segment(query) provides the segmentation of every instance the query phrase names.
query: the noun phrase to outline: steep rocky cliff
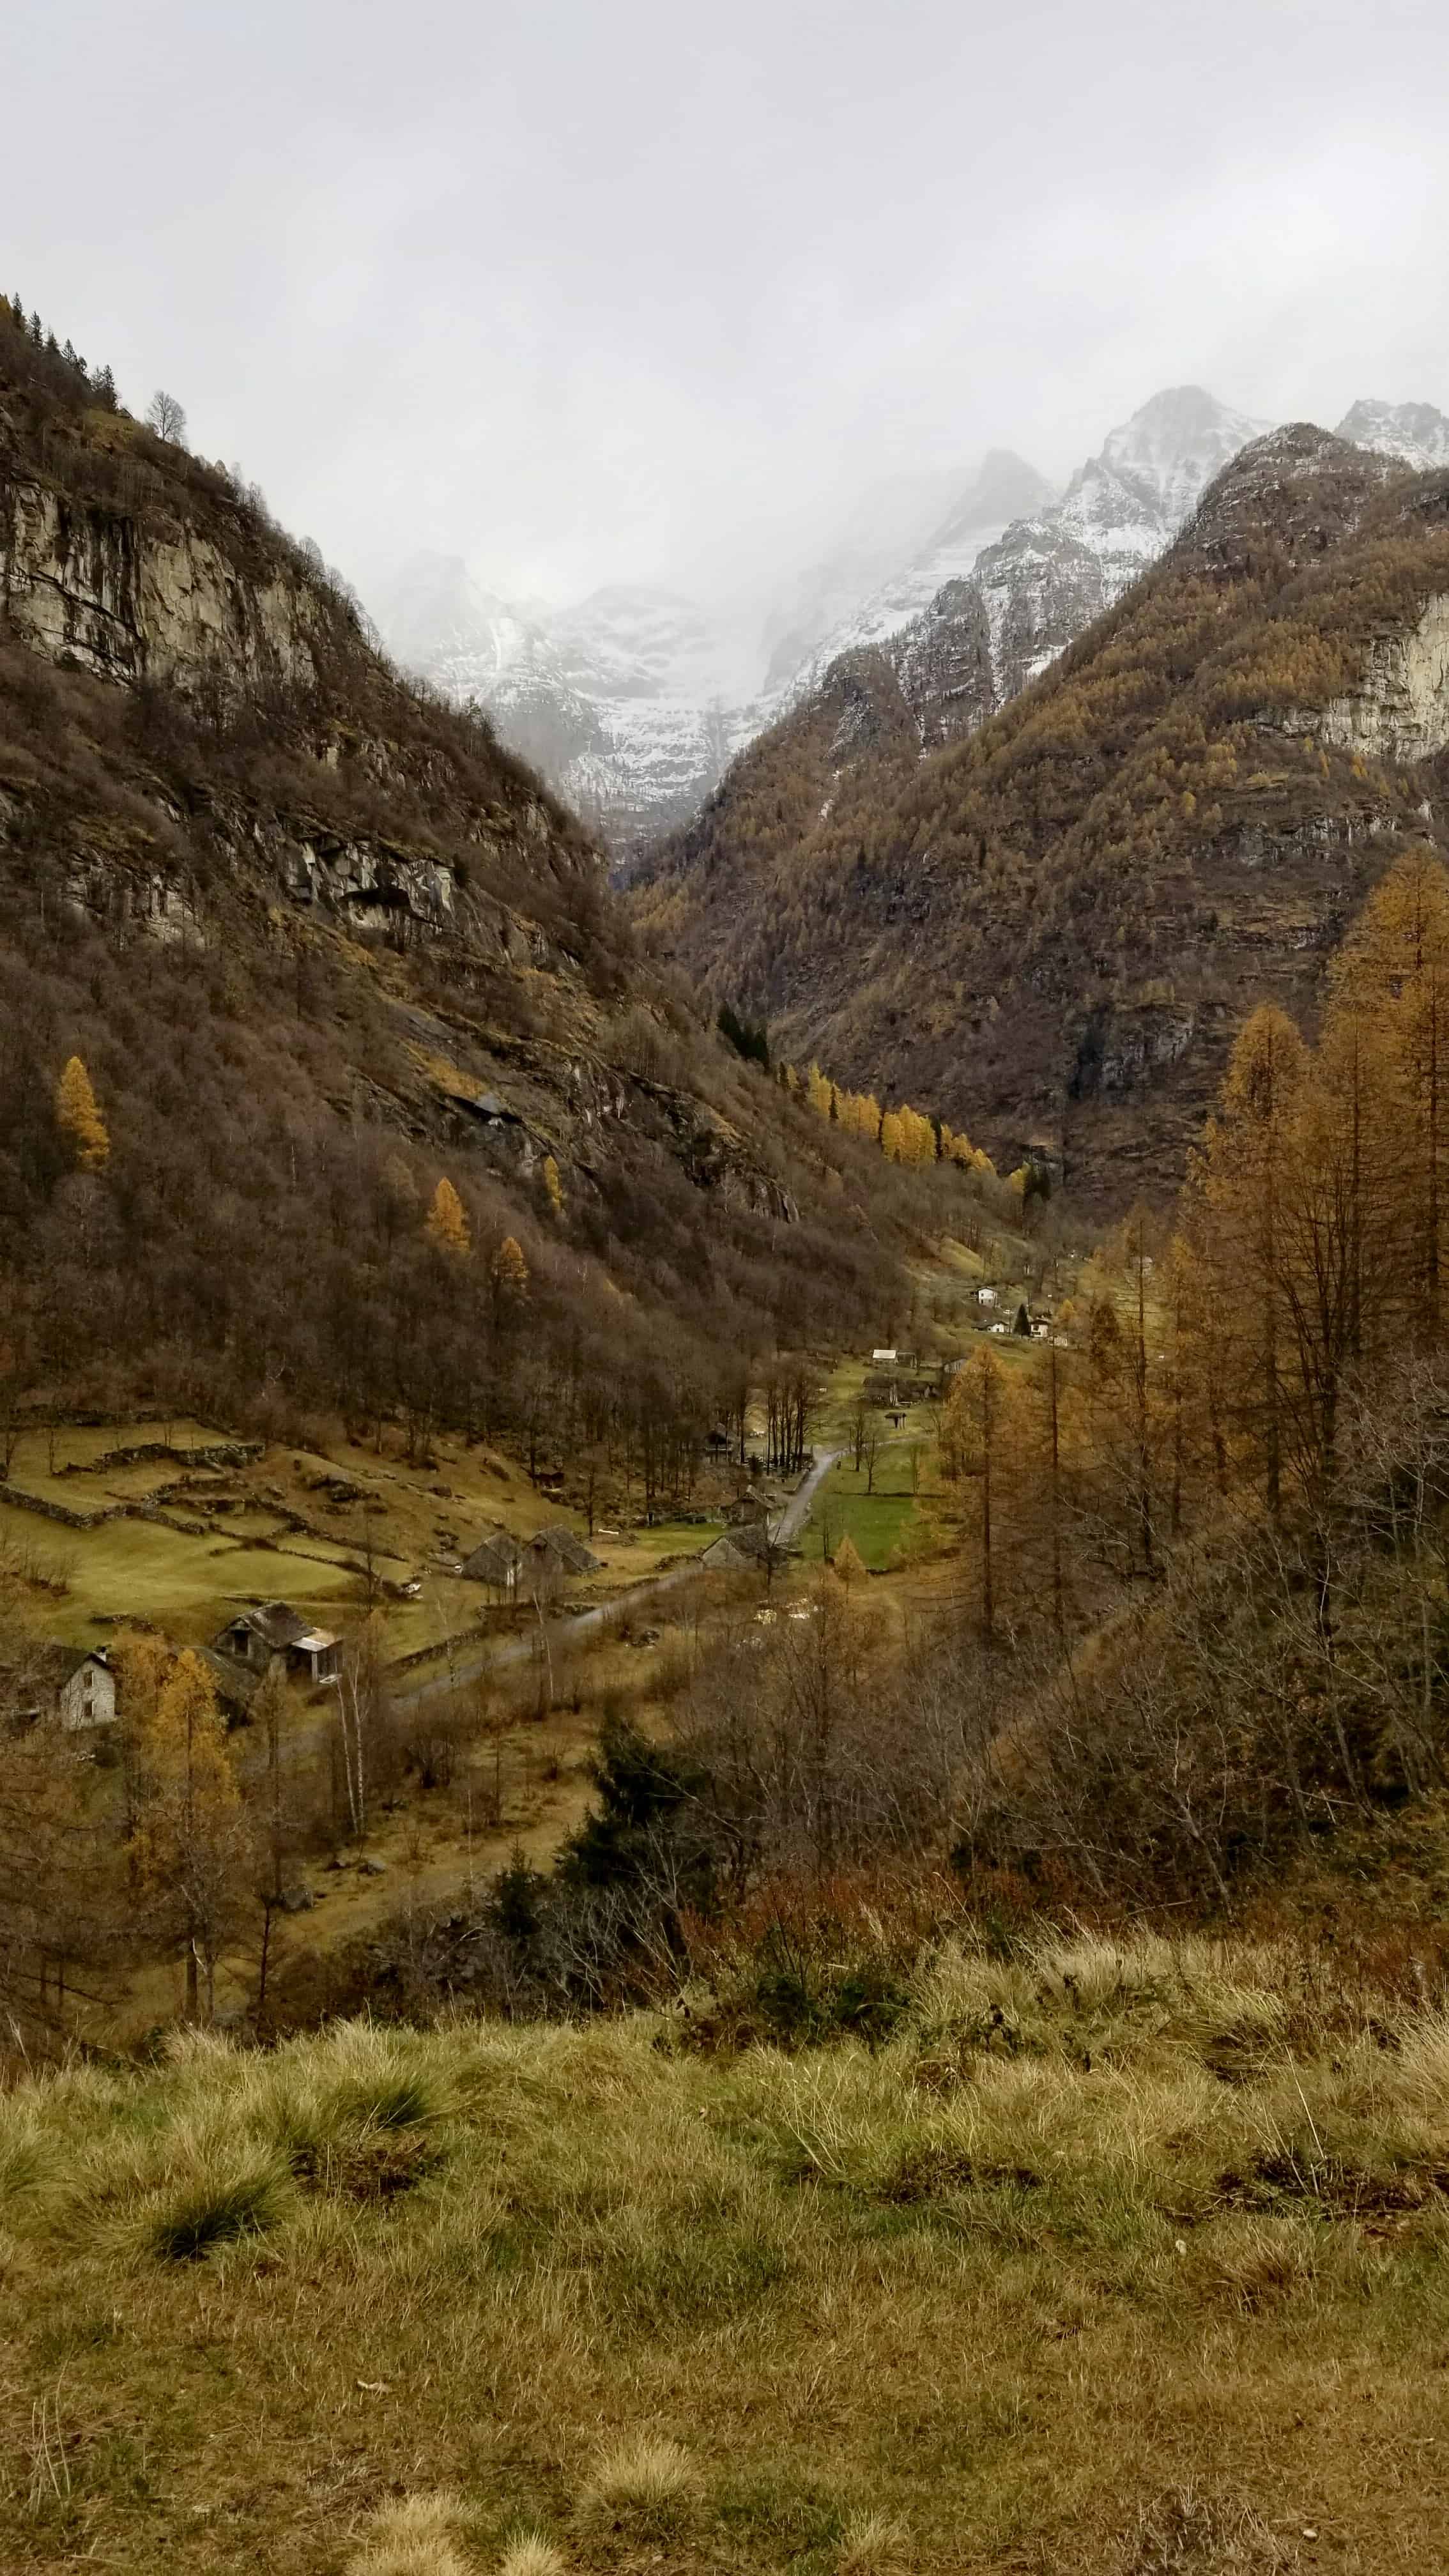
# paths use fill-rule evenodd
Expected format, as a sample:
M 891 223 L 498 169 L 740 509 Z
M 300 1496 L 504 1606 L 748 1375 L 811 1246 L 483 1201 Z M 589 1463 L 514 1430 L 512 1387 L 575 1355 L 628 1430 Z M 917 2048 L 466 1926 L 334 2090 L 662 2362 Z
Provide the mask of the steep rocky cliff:
M 0 609 L 14 634 L 43 653 L 114 680 L 167 682 L 188 695 L 216 685 L 233 692 L 273 682 L 291 688 L 314 683 L 327 620 L 317 589 L 284 560 L 248 559 L 222 537 L 156 514 L 146 518 L 11 469 L 0 493 Z
M 1449 745 L 1449 592 L 1431 596 L 1416 623 L 1405 629 L 1388 628 L 1373 635 L 1362 667 L 1349 690 L 1321 710 L 1316 725 L 1323 741 L 1377 759 L 1405 765 L 1432 756 Z
M 696 826 L 660 856 L 637 900 L 655 938 L 742 1007 L 770 1016 L 779 1044 L 839 1075 L 933 1104 L 999 1155 L 1037 1147 L 1104 1200 L 1172 1185 L 1243 1010 L 1265 993 L 1310 1018 L 1321 964 L 1375 873 L 1406 838 L 1442 831 L 1435 757 L 1449 738 L 1449 485 L 1304 425 L 1258 439 L 1219 477 L 1169 555 L 1002 712 L 922 760 L 909 746 L 915 717 L 877 655 L 836 672 L 818 710 L 802 710 L 738 764 Z M 843 671 L 872 720 L 847 733 L 838 719 Z M 964 664 L 984 690 L 979 642 Z

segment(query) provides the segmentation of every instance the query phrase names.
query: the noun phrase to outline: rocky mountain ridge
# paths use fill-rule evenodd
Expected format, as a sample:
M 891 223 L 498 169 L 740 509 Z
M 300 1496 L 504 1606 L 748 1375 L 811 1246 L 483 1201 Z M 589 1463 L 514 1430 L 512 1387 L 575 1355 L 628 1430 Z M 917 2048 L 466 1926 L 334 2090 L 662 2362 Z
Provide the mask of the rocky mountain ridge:
M 966 584 L 937 636 L 937 669 L 966 694 L 967 721 L 934 745 L 903 679 L 903 648 L 843 657 L 816 693 L 737 761 L 702 816 L 651 861 L 637 900 L 651 937 L 803 1060 L 815 1053 L 841 1081 L 927 1101 L 999 1156 L 1035 1150 L 1104 1202 L 1174 1185 L 1242 1010 L 1267 993 L 1311 1019 L 1319 969 L 1347 916 L 1390 853 L 1418 834 L 1441 835 L 1441 767 L 1449 757 L 1449 480 L 1300 424 L 1255 440 L 1219 474 L 1173 547 L 1034 680 L 992 714 L 995 668 L 976 584 Z
M 764 708 L 782 708 L 817 684 L 839 655 L 882 645 L 928 611 L 944 587 L 970 577 L 982 555 L 1001 542 L 1009 528 L 1052 503 L 1051 485 L 1036 469 L 1010 451 L 990 451 L 973 478 L 910 558 L 828 630 L 807 656 L 790 665 L 777 650 L 761 699 Z
M 841 629 L 837 650 L 855 652 L 878 644 L 900 685 L 925 749 L 937 747 L 1006 704 L 1136 581 L 1186 524 L 1207 486 L 1235 455 L 1268 432 L 1268 426 L 1227 409 L 1200 388 L 1185 387 L 1155 396 L 1107 439 L 1100 454 L 1078 470 L 1060 501 L 1007 527 L 919 616 L 874 633 Z M 1423 470 L 1449 461 L 1449 420 L 1429 406 L 1358 403 L 1335 435 Z M 817 655 L 792 697 L 796 702 L 819 684 L 837 653 L 828 646 Z M 936 679 L 965 667 L 973 677 L 964 689 Z
M 853 525 L 838 551 L 799 577 L 790 600 L 767 620 L 765 677 L 758 689 L 742 688 L 743 639 L 677 597 L 633 588 L 607 589 L 569 611 L 524 613 L 474 585 L 461 559 L 420 558 L 374 594 L 373 605 L 393 652 L 459 703 L 477 702 L 628 868 L 654 838 L 688 821 L 737 755 L 820 689 L 841 656 L 883 652 L 926 748 L 937 747 L 1008 701 L 1135 581 L 1173 538 L 1215 474 L 1265 427 L 1191 386 L 1154 395 L 1074 475 L 1059 499 L 1036 469 L 1009 451 L 993 451 L 947 501 L 931 476 L 880 497 L 880 529 Z M 1355 403 L 1339 434 L 1424 469 L 1449 459 L 1449 422 L 1428 404 Z

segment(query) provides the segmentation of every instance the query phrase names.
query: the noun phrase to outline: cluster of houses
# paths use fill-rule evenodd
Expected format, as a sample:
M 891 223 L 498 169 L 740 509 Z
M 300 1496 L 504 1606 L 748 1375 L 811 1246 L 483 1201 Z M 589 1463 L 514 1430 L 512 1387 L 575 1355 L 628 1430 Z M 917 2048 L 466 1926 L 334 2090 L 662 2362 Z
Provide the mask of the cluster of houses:
M 1053 1310 L 1047 1306 L 1030 1304 L 1023 1295 L 1012 1309 L 1009 1299 L 1015 1292 L 1008 1292 L 1007 1310 L 999 1311 L 1003 1292 L 992 1286 L 980 1286 L 975 1293 L 981 1327 L 999 1336 L 1015 1334 L 1036 1339 L 1050 1339 L 1053 1327 Z
M 276 1665 L 317 1685 L 336 1681 L 339 1670 L 340 1639 L 282 1601 L 272 1601 L 238 1613 L 200 1654 L 215 1686 L 218 1703 L 233 1723 L 245 1718 L 260 1681 Z M 103 1728 L 115 1723 L 118 1713 L 116 1675 L 105 1648 L 84 1649 L 56 1643 L 43 1647 L 26 1673 L 33 1695 L 19 1712 L 24 1720 L 52 1716 L 68 1733 Z
M 315 1687 L 336 1684 L 340 1672 L 341 1638 L 283 1600 L 274 1600 L 238 1611 L 200 1653 L 212 1678 L 219 1703 L 232 1723 L 244 1720 L 263 1678 L 276 1668 Z M 504 1603 L 544 1607 L 557 1603 L 571 1581 L 602 1571 L 602 1560 L 568 1527 L 557 1524 L 522 1540 L 501 1529 L 484 1538 L 460 1567 L 462 1576 L 483 1586 Z M 118 1717 L 116 1676 L 104 1648 L 82 1649 L 55 1644 L 44 1648 L 30 1673 L 35 1702 L 21 1713 L 33 1720 L 48 1714 L 69 1732 L 107 1727 Z M 771 1500 L 752 1484 L 725 1507 L 725 1532 L 701 1553 L 700 1564 L 725 1571 L 772 1566 Z
M 505 1602 L 528 1601 L 540 1606 L 557 1600 L 570 1580 L 601 1570 L 601 1561 L 576 1534 L 561 1525 L 543 1530 L 524 1541 L 502 1530 L 484 1540 L 463 1563 L 462 1576 L 483 1584 Z

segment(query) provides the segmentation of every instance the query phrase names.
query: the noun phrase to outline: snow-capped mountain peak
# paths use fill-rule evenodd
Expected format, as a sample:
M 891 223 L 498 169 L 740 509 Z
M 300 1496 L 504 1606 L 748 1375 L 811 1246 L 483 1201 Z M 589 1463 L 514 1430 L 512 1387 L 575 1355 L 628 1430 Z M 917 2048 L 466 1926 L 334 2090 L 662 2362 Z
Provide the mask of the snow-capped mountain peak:
M 863 500 L 843 526 L 834 552 L 800 575 L 764 631 L 771 662 L 763 694 L 756 694 L 760 634 L 663 589 L 612 583 L 564 611 L 519 608 L 479 585 L 460 556 L 419 556 L 371 600 L 392 651 L 458 698 L 484 702 L 503 733 L 620 852 L 689 817 L 742 746 L 820 688 L 841 654 L 869 649 L 881 656 L 924 746 L 969 730 L 1028 683 L 1168 547 L 1228 463 L 1272 429 L 1190 384 L 1159 391 L 1110 432 L 1057 498 L 1037 470 L 1007 449 L 988 452 L 945 505 L 936 473 L 900 478 Z M 1429 404 L 1357 401 L 1336 436 L 1419 470 L 1449 466 L 1449 418 Z
M 743 735 L 736 715 L 754 673 L 742 671 L 737 627 L 664 590 L 621 584 L 602 588 L 568 610 L 524 612 L 481 587 L 458 556 L 418 556 L 371 590 L 374 613 L 392 652 L 459 701 L 477 699 L 505 738 L 605 837 L 626 845 L 635 834 L 685 819 L 714 783 Z
M 1361 399 L 1355 402 L 1338 426 L 1338 437 L 1394 457 L 1419 471 L 1449 466 L 1449 419 L 1433 405 L 1422 403 L 1390 404 L 1379 400 Z
M 1152 517 L 1175 530 L 1186 519 L 1210 481 L 1235 454 L 1272 425 L 1232 411 L 1201 387 L 1189 386 L 1161 390 L 1107 436 L 1099 456 L 1075 478 L 1068 496 L 1090 475 L 1111 474 L 1132 492 Z

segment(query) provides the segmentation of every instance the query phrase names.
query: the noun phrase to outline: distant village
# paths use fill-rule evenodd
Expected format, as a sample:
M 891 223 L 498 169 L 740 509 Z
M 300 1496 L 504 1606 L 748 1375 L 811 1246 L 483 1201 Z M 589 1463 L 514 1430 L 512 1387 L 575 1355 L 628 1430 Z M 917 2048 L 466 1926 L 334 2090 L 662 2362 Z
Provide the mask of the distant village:
M 718 1529 L 696 1552 L 675 1560 L 707 1574 L 772 1576 L 794 1552 L 790 1508 L 797 1477 L 767 1476 L 763 1457 L 738 1427 L 712 1429 L 703 1445 L 714 1493 L 688 1509 L 671 1506 L 668 1517 Z M 590 1508 L 587 1539 L 562 1520 L 526 1534 L 495 1525 L 458 1554 L 438 1552 L 432 1569 L 472 1588 L 496 1612 L 552 1617 L 570 1608 L 569 1591 L 608 1570 L 591 1541 L 620 1542 L 624 1530 L 595 1521 Z M 229 1724 L 245 1724 L 263 1678 L 276 1671 L 308 1690 L 328 1689 L 340 1681 L 344 1640 L 340 1632 L 281 1597 L 237 1607 L 205 1644 L 197 1647 Z M 262 1456 L 256 1443 L 218 1440 L 186 1452 L 158 1442 L 109 1452 L 101 1464 L 133 1464 L 144 1455 L 191 1471 L 158 1486 L 143 1502 L 75 1510 L 0 1480 L 4 1500 L 84 1530 L 125 1510 L 182 1529 L 204 1525 L 176 1514 L 224 1514 L 234 1508 L 227 1477 Z M 911 1346 L 876 1345 L 866 1354 L 856 1408 L 855 1463 L 877 1454 L 880 1438 L 903 1434 L 911 1409 L 943 1403 L 962 1358 L 928 1359 Z M 11 1710 L 28 1721 L 48 1716 L 73 1733 L 104 1729 L 117 1720 L 117 1686 L 107 1646 L 45 1645 L 27 1668 L 25 1695 Z M 973 1323 L 983 1333 L 1043 1339 L 1054 1332 L 1053 1312 L 988 1284 L 975 1290 Z M 406 1602 L 422 1594 L 426 1573 L 404 1574 L 377 1582 L 378 1596 Z M 339 1471 L 323 1480 L 333 1504 L 358 1503 L 363 1489 Z M 563 1498 L 563 1471 L 542 1467 L 534 1481 L 541 1492 Z M 803 1477 L 815 1461 L 803 1447 L 791 1462 Z M 735 1488 L 720 1499 L 721 1481 Z

